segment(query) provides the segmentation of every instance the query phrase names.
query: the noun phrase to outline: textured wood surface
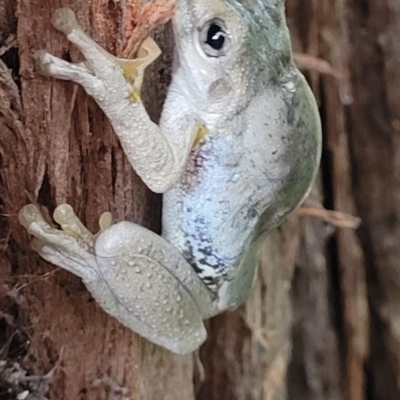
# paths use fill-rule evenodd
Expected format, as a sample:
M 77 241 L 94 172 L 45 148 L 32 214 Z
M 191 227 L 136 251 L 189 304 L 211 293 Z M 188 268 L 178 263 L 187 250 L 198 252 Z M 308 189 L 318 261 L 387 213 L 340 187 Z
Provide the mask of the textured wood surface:
M 61 366 L 54 374 L 49 395 L 50 399 L 119 399 L 125 392 L 128 399 L 193 399 L 192 371 L 193 365 L 192 357 L 179 357 L 147 343 L 106 315 L 92 299 L 79 279 L 42 261 L 28 249 L 29 237 L 17 223 L 16 214 L 24 203 L 37 202 L 44 212 L 51 213 L 55 205 L 65 202 L 70 203 L 90 229 L 97 230 L 97 218 L 103 211 L 110 210 L 116 220 L 130 220 L 156 231 L 160 230 L 160 198 L 148 191 L 129 165 L 107 120 L 97 106 L 80 88 L 69 83 L 43 77 L 35 71 L 32 55 L 35 50 L 44 49 L 58 56 L 75 61 L 80 57 L 77 50 L 49 23 L 52 13 L 66 2 L 34 0 L 19 1 L 17 6 L 18 26 L 13 32 L 18 38 L 18 46 L 15 50 L 15 60 L 6 59 L 15 69 L 10 72 L 5 64 L 1 65 L 1 122 L 2 187 L 1 196 L 4 216 L 1 230 L 5 241 L 2 256 L 1 274 L 7 284 L 2 285 L 1 309 L 3 315 L 12 317 L 12 326 L 7 326 L 6 335 L 17 329 L 16 340 L 22 341 L 17 358 L 29 374 L 44 375 L 55 365 Z M 89 3 L 78 1 L 68 2 L 86 31 L 103 46 L 116 54 L 121 34 L 122 5 L 111 2 L 96 1 Z M 165 54 L 149 72 L 147 79 L 150 83 L 144 90 L 151 116 L 158 119 L 169 75 L 171 52 L 165 42 L 163 29 L 159 29 L 157 36 L 159 43 L 166 48 Z M 8 6 L 7 15 L 12 14 Z

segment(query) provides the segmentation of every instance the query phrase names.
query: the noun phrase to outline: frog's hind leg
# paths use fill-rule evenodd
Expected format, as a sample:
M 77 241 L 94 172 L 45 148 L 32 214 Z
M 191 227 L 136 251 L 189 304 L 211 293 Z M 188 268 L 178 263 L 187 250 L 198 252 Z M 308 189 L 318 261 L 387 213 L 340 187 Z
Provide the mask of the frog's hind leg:
M 128 222 L 121 222 L 112 226 L 109 214 L 104 214 L 100 220 L 101 232 L 95 236 L 82 224 L 69 205 L 61 205 L 55 210 L 54 217 L 62 229 L 52 228 L 43 218 L 37 207 L 30 205 L 23 207 L 19 215 L 20 221 L 34 237 L 33 247 L 42 257 L 82 278 L 88 289 L 103 309 L 133 331 L 138 333 L 151 341 L 178 353 L 185 353 L 195 350 L 204 341 L 206 334 L 202 320 L 211 314 L 214 297 L 190 266 L 173 246 L 157 235 L 138 225 Z
M 204 341 L 206 334 L 203 323 L 203 319 L 209 316 L 213 301 L 213 295 L 203 283 L 191 267 L 176 249 L 164 239 L 145 228 L 129 222 L 121 222 L 112 226 L 101 234 L 96 241 L 95 250 L 99 269 L 110 289 L 123 307 L 130 312 L 135 314 L 142 322 L 138 328 L 136 318 L 132 318 L 123 311 L 123 315 L 113 315 L 124 324 L 154 342 L 162 345 L 177 353 L 186 353 L 194 350 Z

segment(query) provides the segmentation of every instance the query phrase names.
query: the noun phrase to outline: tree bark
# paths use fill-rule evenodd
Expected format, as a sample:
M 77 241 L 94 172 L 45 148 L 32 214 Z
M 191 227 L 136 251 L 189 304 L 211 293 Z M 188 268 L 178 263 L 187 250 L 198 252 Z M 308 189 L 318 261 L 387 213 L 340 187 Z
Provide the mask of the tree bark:
M 35 50 L 44 49 L 57 56 L 75 61 L 80 57 L 77 50 L 50 23 L 54 10 L 64 5 L 62 1 L 22 0 L 16 4 L 12 1 L 2 1 L 0 22 L 2 42 L 14 34 L 18 42 L 2 54 L 0 107 L 1 125 L 1 192 L 3 249 L 1 257 L 2 294 L 1 298 L 2 338 L 4 342 L 11 338 L 7 353 L 10 360 L 17 360 L 21 368 L 30 375 L 42 376 L 58 365 L 51 382 L 48 398 L 53 399 L 188 399 L 193 398 L 193 361 L 191 356 L 179 357 L 152 345 L 126 329 L 103 312 L 92 299 L 79 279 L 40 260 L 29 248 L 29 238 L 17 221 L 17 213 L 25 203 L 36 202 L 44 212 L 51 213 L 56 205 L 65 202 L 71 204 L 88 228 L 96 232 L 98 218 L 103 211 L 110 210 L 117 221 L 130 220 L 156 231 L 160 231 L 160 197 L 149 192 L 132 170 L 107 120 L 94 102 L 77 85 L 40 76 L 35 70 L 32 54 Z M 90 2 L 69 1 L 86 31 L 101 45 L 116 54 L 121 35 L 122 4 L 100 1 Z M 154 119 L 158 118 L 169 77 L 171 36 L 168 30 L 159 29 L 156 38 L 165 51 L 161 60 L 149 71 L 144 89 L 149 112 Z M 18 387 L 44 396 L 46 391 L 21 381 Z
M 160 228 L 160 197 L 148 191 L 129 165 L 106 118 L 82 89 L 70 83 L 42 77 L 35 71 L 32 55 L 35 50 L 44 49 L 67 60 L 78 61 L 79 53 L 49 22 L 54 10 L 66 4 L 60 0 L 0 0 L 0 375 L 0 399 L 12 399 L 27 390 L 31 399 L 113 399 L 281 400 L 394 400 L 400 398 L 400 289 L 399 271 L 400 249 L 399 141 L 400 123 L 400 7 L 397 0 L 302 0 L 287 0 L 287 16 L 298 61 L 318 98 L 325 136 L 322 170 L 306 206 L 316 208 L 323 206 L 362 218 L 359 230 L 335 226 L 303 214 L 294 215 L 266 241 L 254 296 L 241 308 L 208 321 L 209 338 L 198 356 L 176 356 L 151 344 L 122 327 L 95 304 L 79 279 L 40 260 L 29 248 L 29 238 L 17 221 L 17 213 L 25 203 L 34 202 L 50 215 L 58 203 L 69 202 L 90 229 L 96 230 L 98 215 L 109 209 L 117 220 L 131 220 L 158 232 Z M 120 50 L 124 1 L 89 1 L 69 0 L 68 6 L 75 10 L 84 29 L 101 45 L 116 55 Z M 164 54 L 147 72 L 143 93 L 150 116 L 157 121 L 170 78 L 173 42 L 169 26 L 156 30 L 156 38 Z M 8 375 L 13 372 L 18 379 L 11 381 Z

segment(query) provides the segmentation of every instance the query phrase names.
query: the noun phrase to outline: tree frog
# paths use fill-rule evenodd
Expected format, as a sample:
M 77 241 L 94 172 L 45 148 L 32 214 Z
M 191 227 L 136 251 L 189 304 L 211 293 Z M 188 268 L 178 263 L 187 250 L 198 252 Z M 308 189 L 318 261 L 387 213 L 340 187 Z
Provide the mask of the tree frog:
M 159 125 L 151 121 L 140 99 L 140 87 L 145 69 L 161 52 L 151 37 L 144 40 L 134 60 L 120 59 L 108 53 L 87 36 L 79 25 L 72 10 L 65 8 L 56 11 L 52 22 L 83 54 L 85 61 L 77 64 L 66 62 L 41 50 L 36 56 L 40 69 L 49 76 L 78 83 L 96 101 L 110 121 L 133 168 L 151 190 L 163 194 L 162 236 L 126 220 L 113 225 L 109 212 L 99 217 L 100 232 L 92 235 L 67 204 L 58 205 L 53 216 L 61 229 L 52 228 L 44 219 L 36 206 L 27 204 L 19 213 L 20 222 L 34 238 L 32 248 L 44 259 L 81 277 L 87 288 L 103 309 L 133 331 L 153 342 L 179 354 L 195 351 L 207 337 L 203 320 L 244 303 L 251 292 L 256 275 L 259 251 L 267 233 L 280 224 L 305 198 L 314 179 L 319 164 L 321 148 L 321 127 L 315 100 L 305 79 L 294 65 L 288 31 L 285 20 L 283 0 L 179 0 L 173 21 L 175 56 L 173 74 Z

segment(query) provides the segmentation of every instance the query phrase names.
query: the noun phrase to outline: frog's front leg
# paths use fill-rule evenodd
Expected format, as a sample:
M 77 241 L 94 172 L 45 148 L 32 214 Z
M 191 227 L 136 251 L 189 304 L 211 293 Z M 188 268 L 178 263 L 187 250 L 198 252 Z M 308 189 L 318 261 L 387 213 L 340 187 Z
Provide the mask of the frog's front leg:
M 53 20 L 54 26 L 65 34 L 69 40 L 77 46 L 85 57 L 85 62 L 77 64 L 72 64 L 57 58 L 43 51 L 37 52 L 36 59 L 43 73 L 60 79 L 71 80 L 81 85 L 94 99 L 102 109 L 110 121 L 132 166 L 150 189 L 159 193 L 163 193 L 172 187 L 178 180 L 185 166 L 199 128 L 197 121 L 181 118 L 176 127 L 176 133 L 169 138 L 164 135 L 156 124 L 151 121 L 144 107 L 139 94 L 145 68 L 160 54 L 160 50 L 153 40 L 149 38 L 143 42 L 138 52 L 136 60 L 129 60 L 119 59 L 108 53 L 87 36 L 78 23 L 72 10 L 64 8 L 56 11 Z
M 54 218 L 63 229 L 57 230 L 46 223 L 37 207 L 33 205 L 27 205 L 20 211 L 19 220 L 34 237 L 33 247 L 44 259 L 81 277 L 90 292 L 103 309 L 130 329 L 151 341 L 177 353 L 187 353 L 197 349 L 207 336 L 202 320 L 212 314 L 213 296 L 190 266 L 173 246 L 157 235 L 142 227 L 129 222 L 122 222 L 109 226 L 111 222 L 100 221 L 101 232 L 93 236 L 84 226 L 68 205 L 61 205 L 55 210 Z

